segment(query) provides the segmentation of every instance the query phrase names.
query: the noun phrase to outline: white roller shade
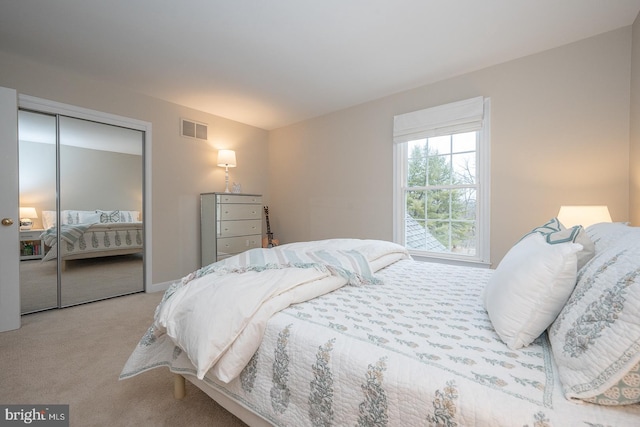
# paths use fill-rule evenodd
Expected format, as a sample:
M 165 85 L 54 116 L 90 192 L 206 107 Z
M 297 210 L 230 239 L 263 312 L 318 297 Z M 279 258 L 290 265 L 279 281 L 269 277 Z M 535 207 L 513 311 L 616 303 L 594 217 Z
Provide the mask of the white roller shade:
M 483 96 L 470 99 L 394 116 L 394 143 L 400 143 L 423 138 L 478 130 L 482 128 L 482 124 L 484 112 L 483 103 Z

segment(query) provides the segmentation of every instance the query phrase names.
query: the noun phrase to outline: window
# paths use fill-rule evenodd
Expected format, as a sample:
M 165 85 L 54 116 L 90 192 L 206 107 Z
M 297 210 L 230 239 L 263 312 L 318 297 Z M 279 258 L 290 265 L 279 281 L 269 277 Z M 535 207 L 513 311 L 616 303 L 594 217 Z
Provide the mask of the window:
M 480 97 L 396 116 L 394 120 L 394 240 L 407 247 L 414 256 L 483 263 L 489 263 L 489 118 L 490 100 Z

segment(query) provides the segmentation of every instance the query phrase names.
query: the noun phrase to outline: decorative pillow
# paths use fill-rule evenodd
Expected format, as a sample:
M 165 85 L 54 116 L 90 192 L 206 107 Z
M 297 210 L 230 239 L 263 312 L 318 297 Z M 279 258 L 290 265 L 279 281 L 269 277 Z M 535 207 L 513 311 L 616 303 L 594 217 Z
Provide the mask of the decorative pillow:
M 139 211 L 130 211 L 120 210 L 120 222 L 124 222 L 128 223 L 135 222 L 139 222 Z
M 532 229 L 529 233 L 524 236 L 525 237 L 530 234 L 535 233 L 539 233 L 544 235 L 549 233 L 554 232 L 560 231 L 564 229 L 564 227 L 557 218 L 553 218 L 543 225 Z
M 61 221 L 63 225 L 72 224 L 91 224 L 100 222 L 100 215 L 94 211 L 68 210 L 63 210 L 61 213 Z M 42 217 L 43 227 L 46 229 L 52 228 L 56 226 L 56 211 L 42 211 Z
M 567 229 L 563 229 L 560 231 L 546 234 L 547 243 L 558 242 L 571 242 L 581 244 L 584 248 L 577 253 L 577 269 L 580 270 L 589 261 L 595 256 L 595 248 L 594 244 L 582 226 L 578 225 Z
M 524 237 L 506 254 L 491 277 L 483 293 L 483 302 L 496 332 L 509 348 L 517 349 L 528 345 L 542 333 L 554 320 L 571 294 L 576 283 L 577 267 L 577 252 L 582 250 L 582 245 L 569 241 L 548 243 L 546 237 L 539 233 L 534 233 Z
M 624 404 L 640 402 L 640 376 L 632 373 L 640 361 L 640 274 L 640 241 L 638 232 L 634 231 L 624 236 L 620 236 L 605 249 L 598 252 L 592 261 L 581 271 L 575 290 L 549 330 L 549 337 L 566 398 L 587 399 L 602 404 Z M 620 387 L 620 382 L 629 380 L 631 387 Z M 630 231 L 638 228 L 629 226 Z
M 635 233 L 638 239 L 640 236 L 640 227 L 631 227 L 624 223 L 619 222 L 617 223 L 598 223 L 587 227 L 586 232 L 594 243 L 598 252 L 602 251 L 617 243 L 619 239 L 631 233 Z
M 43 210 L 42 213 L 42 221 L 43 227 L 44 229 L 48 229 L 52 228 L 56 226 L 56 211 Z
M 108 211 L 96 210 L 96 211 L 100 216 L 100 222 L 103 223 L 111 223 L 120 222 L 120 210 Z
M 85 224 L 91 224 L 100 223 L 101 221 L 101 215 L 94 211 L 80 211 L 79 217 L 80 223 Z
M 80 223 L 80 212 L 82 211 L 72 210 L 63 210 L 61 213 L 61 223 L 64 225 L 70 224 L 71 225 Z
M 578 259 L 577 268 L 579 271 L 595 254 L 595 247 L 593 242 L 582 226 L 577 225 L 567 229 L 563 226 L 557 218 L 552 218 L 549 222 L 539 227 L 534 228 L 532 231 L 525 235 L 525 237 L 533 233 L 537 233 L 548 236 L 547 242 L 551 239 L 558 241 L 565 239 L 570 240 L 575 243 L 581 244 L 583 248 L 577 255 Z

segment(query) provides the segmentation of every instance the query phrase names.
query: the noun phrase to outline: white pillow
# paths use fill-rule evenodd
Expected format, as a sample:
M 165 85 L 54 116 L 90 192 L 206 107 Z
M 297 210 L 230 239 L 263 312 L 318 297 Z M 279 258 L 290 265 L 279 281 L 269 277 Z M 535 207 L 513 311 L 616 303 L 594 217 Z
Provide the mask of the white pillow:
M 587 264 L 595 255 L 595 246 L 593 242 L 582 226 L 574 226 L 568 229 L 563 229 L 557 232 L 550 233 L 545 235 L 547 242 L 552 244 L 556 242 L 565 242 L 569 241 L 583 245 L 583 249 L 577 253 L 577 270 L 579 270 Z
M 56 211 L 43 210 L 42 213 L 42 219 L 43 227 L 44 229 L 48 229 L 52 228 L 56 226 Z
M 624 223 L 611 223 L 598 223 L 587 227 L 586 232 L 595 244 L 597 251 L 601 252 L 616 244 L 622 238 L 630 234 L 634 234 L 640 239 L 640 227 L 632 227 Z
M 130 211 L 120 210 L 120 222 L 124 222 L 128 223 L 135 222 L 139 222 L 139 211 Z
M 100 223 L 100 214 L 94 211 L 80 211 L 79 216 L 79 223 L 84 224 L 91 224 Z
M 571 294 L 576 283 L 577 269 L 577 253 L 582 249 L 582 245 L 570 242 L 550 244 L 542 234 L 534 233 L 522 239 L 504 257 L 491 277 L 483 293 L 483 302 L 494 328 L 501 339 L 510 349 L 517 349 L 529 345 L 554 321 Z
M 67 225 L 71 224 L 71 225 L 80 223 L 79 217 L 80 213 L 80 211 L 76 210 L 62 210 L 60 215 L 61 217 L 61 221 L 62 225 Z
M 547 242 L 550 243 L 558 242 L 562 240 L 566 241 L 570 240 L 583 246 L 583 250 L 577 254 L 578 260 L 577 269 L 580 270 L 586 263 L 592 259 L 595 254 L 595 247 L 590 237 L 582 226 L 574 226 L 567 229 L 557 218 L 553 218 L 543 225 L 535 228 L 525 236 L 534 233 L 538 233 L 547 237 Z

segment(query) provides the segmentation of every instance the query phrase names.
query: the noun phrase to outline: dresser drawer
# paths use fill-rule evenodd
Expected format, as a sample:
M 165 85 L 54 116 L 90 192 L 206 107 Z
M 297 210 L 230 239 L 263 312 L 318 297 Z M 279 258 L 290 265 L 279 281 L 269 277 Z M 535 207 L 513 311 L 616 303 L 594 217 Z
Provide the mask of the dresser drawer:
M 254 235 L 250 236 L 235 237 L 219 238 L 217 241 L 217 259 L 219 260 L 238 253 L 251 249 L 261 247 L 261 235 Z
M 219 205 L 220 204 L 255 204 L 262 205 L 262 197 L 258 195 L 248 195 L 226 194 L 217 195 Z
M 218 238 L 237 236 L 243 236 L 259 234 L 261 233 L 261 220 L 255 220 L 219 221 Z
M 221 204 L 217 206 L 219 210 L 218 215 L 218 221 L 235 220 L 262 219 L 262 206 L 254 204 Z
M 262 195 L 233 193 L 203 193 L 200 197 L 201 218 L 200 225 L 201 237 L 200 241 L 201 251 L 201 266 L 205 266 L 224 258 L 255 248 L 260 248 L 262 244 L 263 204 Z

